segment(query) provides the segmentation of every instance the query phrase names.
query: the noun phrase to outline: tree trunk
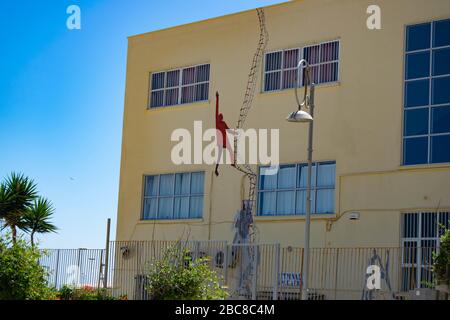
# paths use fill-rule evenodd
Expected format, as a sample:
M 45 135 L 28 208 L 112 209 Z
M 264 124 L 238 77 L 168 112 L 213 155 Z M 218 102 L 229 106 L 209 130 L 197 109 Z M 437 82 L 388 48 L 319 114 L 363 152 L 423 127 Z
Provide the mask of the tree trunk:
M 13 244 L 16 244 L 17 232 L 16 228 L 13 224 L 11 227 L 12 236 L 12 240 Z
M 32 231 L 30 235 L 31 243 L 32 247 L 34 247 L 34 233 L 36 232 Z

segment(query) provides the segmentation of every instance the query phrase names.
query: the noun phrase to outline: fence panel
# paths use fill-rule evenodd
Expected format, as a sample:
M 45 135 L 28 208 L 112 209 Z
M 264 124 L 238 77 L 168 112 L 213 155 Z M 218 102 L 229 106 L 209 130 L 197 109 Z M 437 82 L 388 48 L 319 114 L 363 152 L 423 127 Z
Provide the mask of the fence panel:
M 304 249 L 300 247 L 282 247 L 278 244 L 231 244 L 225 241 L 116 241 L 110 243 L 109 261 L 105 261 L 105 249 L 60 249 L 44 250 L 39 262 L 48 272 L 48 283 L 59 290 L 63 285 L 88 286 L 99 288 L 104 286 L 104 272 L 106 266 L 108 271 L 107 287 L 115 297 L 126 295 L 130 299 L 149 299 L 146 289 L 148 271 L 152 263 L 163 258 L 165 252 L 172 246 L 182 246 L 187 249 L 192 259 L 207 258 L 211 268 L 216 271 L 222 284 L 228 288 L 232 299 L 270 299 L 297 300 L 302 298 L 303 266 Z M 433 275 L 431 271 L 432 255 L 436 248 L 413 246 L 399 248 L 310 248 L 309 287 L 308 299 L 398 299 L 411 298 L 410 291 L 419 288 L 433 287 Z M 368 290 L 368 267 L 375 265 L 380 269 L 380 290 Z
M 59 289 L 65 285 L 72 285 L 77 287 L 86 286 L 97 288 L 101 287 L 101 282 L 103 278 L 103 264 L 105 249 L 48 249 L 43 250 L 39 262 L 47 271 L 47 282 L 53 287 Z

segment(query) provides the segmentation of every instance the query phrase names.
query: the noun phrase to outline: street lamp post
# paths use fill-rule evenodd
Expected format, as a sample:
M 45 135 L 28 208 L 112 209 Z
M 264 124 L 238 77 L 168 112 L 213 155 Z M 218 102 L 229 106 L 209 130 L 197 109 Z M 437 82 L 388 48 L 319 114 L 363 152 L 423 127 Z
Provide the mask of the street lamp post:
M 295 92 L 298 108 L 298 110 L 290 113 L 286 120 L 290 122 L 308 122 L 309 126 L 308 137 L 308 153 L 307 157 L 308 161 L 307 191 L 306 208 L 304 252 L 304 257 L 302 281 L 303 282 L 302 293 L 302 299 L 308 299 L 308 290 L 309 292 L 308 283 L 309 271 L 310 249 L 310 233 L 311 211 L 311 195 L 312 173 L 313 134 L 314 100 L 315 85 L 312 80 L 309 63 L 303 59 L 298 64 L 297 69 L 304 67 L 307 81 L 305 85 L 304 101 L 300 103 L 298 98 L 297 85 L 295 87 Z M 309 113 L 301 110 L 302 107 L 309 108 Z M 308 84 L 310 84 L 310 90 L 308 96 Z

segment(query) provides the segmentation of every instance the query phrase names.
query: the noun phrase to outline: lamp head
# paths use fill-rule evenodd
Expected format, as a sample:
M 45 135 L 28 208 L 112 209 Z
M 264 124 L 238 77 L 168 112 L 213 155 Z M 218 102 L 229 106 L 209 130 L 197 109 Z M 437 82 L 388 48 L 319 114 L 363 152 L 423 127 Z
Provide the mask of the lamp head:
M 313 121 L 313 119 L 310 114 L 306 112 L 301 110 L 297 110 L 290 113 L 286 119 L 287 121 L 292 122 L 309 122 Z

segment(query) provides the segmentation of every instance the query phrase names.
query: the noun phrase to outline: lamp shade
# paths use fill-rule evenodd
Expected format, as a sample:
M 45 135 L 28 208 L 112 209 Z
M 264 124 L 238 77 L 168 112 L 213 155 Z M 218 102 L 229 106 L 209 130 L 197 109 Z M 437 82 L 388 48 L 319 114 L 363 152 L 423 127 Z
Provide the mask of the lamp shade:
M 292 112 L 291 112 L 286 119 L 287 121 L 292 122 L 309 122 L 313 121 L 313 119 L 310 114 L 304 111 L 300 110 Z

